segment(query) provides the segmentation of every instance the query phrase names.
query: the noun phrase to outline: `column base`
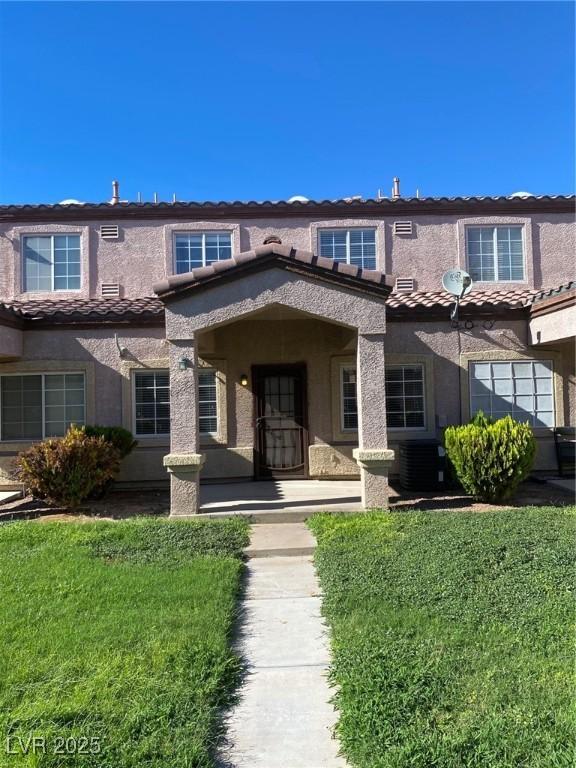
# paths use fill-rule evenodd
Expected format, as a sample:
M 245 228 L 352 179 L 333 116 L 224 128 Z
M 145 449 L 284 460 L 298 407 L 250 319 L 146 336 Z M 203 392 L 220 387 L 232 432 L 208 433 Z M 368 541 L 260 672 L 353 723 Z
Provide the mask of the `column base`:
M 390 449 L 363 449 L 359 448 L 353 450 L 353 455 L 361 471 L 362 505 L 364 509 L 388 508 L 388 472 L 396 454 Z
M 195 453 L 172 453 L 164 456 L 163 463 L 170 475 L 171 490 L 170 499 L 170 517 L 180 517 L 197 515 L 199 511 L 199 475 L 205 459 L 204 455 Z

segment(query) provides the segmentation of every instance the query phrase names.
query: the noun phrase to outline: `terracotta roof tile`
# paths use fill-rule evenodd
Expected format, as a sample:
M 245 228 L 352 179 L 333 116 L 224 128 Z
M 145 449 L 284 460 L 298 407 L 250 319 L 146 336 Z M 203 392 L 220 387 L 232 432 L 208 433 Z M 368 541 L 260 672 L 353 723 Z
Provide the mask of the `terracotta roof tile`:
M 0 305 L 0 307 L 12 313 L 14 317 L 33 323 L 38 320 L 51 320 L 55 322 L 93 322 L 99 320 L 110 322 L 116 319 L 124 321 L 134 319 L 149 319 L 154 317 L 163 318 L 164 310 L 162 303 L 156 297 L 143 297 L 141 298 L 109 298 L 41 299 L 26 301 L 16 301 Z
M 478 291 L 474 290 L 461 300 L 460 304 L 461 308 L 481 308 L 518 309 L 526 306 L 535 292 L 528 289 L 512 289 L 510 290 Z M 387 307 L 391 310 L 406 310 L 420 308 L 448 308 L 454 304 L 454 297 L 443 291 L 419 292 L 408 293 L 392 293 L 387 300 Z
M 383 273 L 373 270 L 364 270 L 357 266 L 341 263 L 325 257 L 316 256 L 311 252 L 276 243 L 270 243 L 239 254 L 230 259 L 213 263 L 208 267 L 203 267 L 184 274 L 172 276 L 152 287 L 155 293 L 163 298 L 185 289 L 192 289 L 214 279 L 218 276 L 235 269 L 239 269 L 250 263 L 260 262 L 264 265 L 273 259 L 285 263 L 293 262 L 302 264 L 317 271 L 342 276 L 343 280 L 354 281 L 358 287 L 362 284 L 376 286 L 386 294 L 391 289 L 386 284 L 386 277 Z

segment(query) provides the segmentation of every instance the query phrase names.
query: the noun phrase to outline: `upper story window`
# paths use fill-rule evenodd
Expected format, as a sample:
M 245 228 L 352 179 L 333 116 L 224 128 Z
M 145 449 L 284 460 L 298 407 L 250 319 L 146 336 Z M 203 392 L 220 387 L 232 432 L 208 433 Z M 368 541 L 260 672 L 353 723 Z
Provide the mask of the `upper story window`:
M 85 378 L 83 373 L 71 373 L 8 375 L 0 375 L 0 436 L 2 440 L 30 440 L 64 435 L 71 424 L 81 425 L 85 424 Z
M 207 266 L 215 262 L 232 258 L 232 236 L 230 232 L 193 232 L 191 233 L 179 233 L 175 235 L 175 269 L 177 274 L 185 273 L 200 267 Z
M 482 282 L 521 281 L 525 280 L 522 226 L 507 226 L 477 227 L 466 228 L 467 238 L 467 250 L 468 268 L 473 280 Z
M 319 256 L 327 257 L 337 261 L 345 262 L 366 269 L 376 269 L 376 229 L 358 229 L 337 229 L 333 230 L 325 229 L 319 230 Z
M 64 291 L 79 290 L 81 286 L 80 241 L 80 235 L 46 235 L 41 236 L 27 236 L 23 238 L 24 291 L 31 292 Z

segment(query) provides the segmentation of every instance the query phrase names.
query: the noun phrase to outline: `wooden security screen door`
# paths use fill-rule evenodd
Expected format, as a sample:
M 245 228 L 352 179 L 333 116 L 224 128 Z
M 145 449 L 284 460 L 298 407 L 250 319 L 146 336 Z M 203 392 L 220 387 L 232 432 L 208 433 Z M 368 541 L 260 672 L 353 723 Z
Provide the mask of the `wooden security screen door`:
M 255 434 L 257 450 L 255 466 L 257 478 L 273 477 L 280 478 L 300 478 L 306 476 L 307 460 L 306 369 L 304 365 L 254 366 L 253 373 L 256 402 L 256 419 Z

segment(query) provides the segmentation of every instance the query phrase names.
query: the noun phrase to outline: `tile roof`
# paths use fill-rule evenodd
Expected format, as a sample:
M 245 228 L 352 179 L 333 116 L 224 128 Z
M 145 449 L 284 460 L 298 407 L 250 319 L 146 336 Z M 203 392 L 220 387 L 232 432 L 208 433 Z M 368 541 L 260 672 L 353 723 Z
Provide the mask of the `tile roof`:
M 116 321 L 127 322 L 162 320 L 164 315 L 163 303 L 154 297 L 143 297 L 141 298 L 104 298 L 44 299 L 0 303 L 0 316 L 11 317 L 15 320 L 25 322 L 27 327 L 33 327 L 37 321 L 48 321 L 52 324 L 79 323 L 86 322 L 93 323 L 97 322 L 112 323 Z
M 539 291 L 534 294 L 531 299 L 531 303 L 536 303 L 556 297 L 567 292 L 576 290 L 576 280 L 572 280 L 561 285 L 553 288 Z
M 215 262 L 209 266 L 203 267 L 184 274 L 174 275 L 163 281 L 154 285 L 153 289 L 158 296 L 167 297 L 200 287 L 237 271 L 238 275 L 264 268 L 271 263 L 280 267 L 296 269 L 310 274 L 319 274 L 326 278 L 336 280 L 339 284 L 367 291 L 388 295 L 392 289 L 386 283 L 386 277 L 384 273 L 374 270 L 368 270 L 349 264 L 335 261 L 327 257 L 316 256 L 311 252 L 274 242 L 238 254 L 231 259 Z
M 17 321 L 28 330 L 40 325 L 69 324 L 162 323 L 164 316 L 164 302 L 156 297 L 137 298 L 111 299 L 35 300 L 0 303 L 0 324 L 3 319 Z M 388 315 L 392 318 L 408 319 L 416 313 L 421 317 L 440 315 L 444 317 L 445 311 L 455 303 L 453 297 L 441 291 L 427 292 L 420 291 L 408 294 L 392 293 L 387 298 Z M 473 291 L 461 302 L 462 313 L 467 314 L 526 309 L 534 295 L 534 291 L 523 289 L 517 290 L 485 292 Z
M 193 219 L 196 215 L 218 218 L 271 215 L 299 216 L 309 214 L 315 215 L 322 212 L 332 216 L 353 211 L 360 215 L 395 215 L 449 213 L 480 211 L 487 213 L 533 211 L 574 212 L 576 200 L 574 195 L 518 196 L 427 197 L 366 199 L 348 198 L 334 200 L 220 201 L 132 202 L 119 202 L 114 205 L 108 202 L 68 204 L 26 204 L 0 205 L 0 221 L 45 220 L 47 212 L 52 220 L 85 219 L 162 218 L 179 218 Z
M 500 289 L 492 291 L 479 291 L 473 290 L 459 302 L 462 309 L 484 309 L 488 310 L 492 308 L 505 309 L 521 309 L 526 307 L 534 292 L 529 289 L 518 289 L 504 290 Z M 455 300 L 453 296 L 443 291 L 430 291 L 426 292 L 417 291 L 409 293 L 392 293 L 387 300 L 387 306 L 390 310 L 433 309 L 448 308 L 454 305 Z

